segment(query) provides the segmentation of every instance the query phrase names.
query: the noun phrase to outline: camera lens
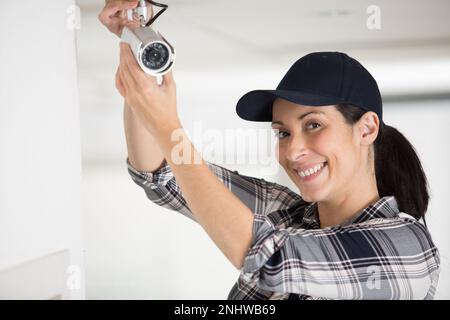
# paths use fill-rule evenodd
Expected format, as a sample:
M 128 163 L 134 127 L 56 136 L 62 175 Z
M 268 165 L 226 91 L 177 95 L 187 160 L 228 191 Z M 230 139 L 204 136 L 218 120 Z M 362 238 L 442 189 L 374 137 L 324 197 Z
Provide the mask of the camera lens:
M 169 52 L 166 46 L 160 43 L 156 42 L 149 45 L 145 48 L 142 56 L 143 62 L 146 67 L 150 69 L 156 70 L 162 68 L 167 62 L 169 58 Z

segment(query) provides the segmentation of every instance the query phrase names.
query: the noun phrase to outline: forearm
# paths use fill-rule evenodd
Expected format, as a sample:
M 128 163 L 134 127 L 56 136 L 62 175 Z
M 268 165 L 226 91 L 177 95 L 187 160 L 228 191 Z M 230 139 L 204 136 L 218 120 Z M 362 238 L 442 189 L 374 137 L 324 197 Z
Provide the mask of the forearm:
M 117 86 L 121 94 L 132 107 L 133 112 L 149 132 L 153 135 L 169 165 L 185 199 L 197 220 L 220 249 L 236 268 L 240 269 L 252 241 L 253 212 L 243 203 L 217 179 L 201 159 L 201 164 L 172 161 L 172 150 L 179 148 L 178 141 L 172 141 L 172 134 L 177 131 L 185 142 L 182 148 L 182 152 L 192 152 L 191 159 L 197 158 L 198 154 L 184 131 L 178 118 L 175 80 L 171 70 L 163 75 L 163 80 L 161 84 L 156 83 L 155 78 L 144 73 L 137 63 L 129 45 L 121 42 L 121 60 L 118 70 Z
M 217 179 L 207 166 L 188 138 L 184 130 L 180 127 L 177 137 L 184 140 L 182 151 L 184 158 L 184 164 L 172 157 L 172 150 L 180 146 L 180 141 L 172 141 L 170 133 L 161 133 L 157 140 L 166 159 L 171 168 L 183 194 L 189 206 L 195 217 L 218 247 L 236 268 L 240 268 L 246 255 L 252 239 L 253 214 L 249 208 Z
M 125 104 L 124 107 L 124 127 L 129 161 L 133 167 L 140 171 L 146 171 L 153 172 L 162 166 L 164 159 L 164 155 L 158 144 L 153 136 L 141 123 L 130 107 Z

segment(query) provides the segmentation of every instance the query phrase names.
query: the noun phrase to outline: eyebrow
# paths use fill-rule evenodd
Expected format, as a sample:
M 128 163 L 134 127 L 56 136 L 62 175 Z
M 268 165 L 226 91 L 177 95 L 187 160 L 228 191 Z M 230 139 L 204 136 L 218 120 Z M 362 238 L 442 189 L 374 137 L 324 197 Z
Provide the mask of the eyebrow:
M 311 111 L 307 112 L 303 114 L 298 117 L 298 120 L 302 120 L 305 117 L 310 114 L 316 113 L 319 114 L 324 114 L 325 116 L 325 113 L 321 111 Z M 285 124 L 281 121 L 274 121 L 273 120 L 272 125 L 275 124 L 279 124 L 283 125 Z

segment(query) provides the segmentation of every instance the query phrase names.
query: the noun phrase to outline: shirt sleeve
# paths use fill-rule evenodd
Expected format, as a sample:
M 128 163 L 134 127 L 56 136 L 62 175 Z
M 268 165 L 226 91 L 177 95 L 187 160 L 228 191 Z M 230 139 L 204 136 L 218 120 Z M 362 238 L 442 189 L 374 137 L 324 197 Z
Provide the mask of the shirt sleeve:
M 241 269 L 241 277 L 247 282 L 253 283 L 261 289 L 276 292 L 293 293 L 333 299 L 433 299 L 439 273 L 439 254 L 427 230 L 417 221 L 405 218 L 376 218 L 360 223 L 344 226 L 319 229 L 276 228 L 269 217 L 257 214 L 254 218 L 252 243 Z
M 265 215 L 273 211 L 288 207 L 295 201 L 301 198 L 300 196 L 288 188 L 279 184 L 261 179 L 240 174 L 238 171 L 232 171 L 221 166 L 205 161 L 206 165 L 219 180 L 253 212 Z M 178 184 L 168 163 L 164 160 L 163 166 L 154 172 L 137 171 L 131 164 L 128 158 L 126 159 L 129 174 L 135 183 L 144 189 L 147 198 L 156 204 L 165 208 L 176 211 L 195 221 L 197 221 L 189 208 Z

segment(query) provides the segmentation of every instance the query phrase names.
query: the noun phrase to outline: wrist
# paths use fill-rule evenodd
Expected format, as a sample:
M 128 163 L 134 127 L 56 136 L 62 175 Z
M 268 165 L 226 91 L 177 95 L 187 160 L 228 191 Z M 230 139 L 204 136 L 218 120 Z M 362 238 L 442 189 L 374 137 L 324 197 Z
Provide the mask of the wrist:
M 161 123 L 157 126 L 153 127 L 153 129 L 151 129 L 152 133 L 158 141 L 161 140 L 161 141 L 166 140 L 176 140 L 178 136 L 179 137 L 181 133 L 179 131 L 184 129 L 181 123 L 178 119 L 175 119 L 174 121 Z
M 171 164 L 179 164 L 183 163 L 188 164 L 199 163 L 200 159 L 187 133 L 181 125 L 173 126 L 169 129 L 160 131 L 160 135 L 157 139 L 159 146 L 168 162 Z

